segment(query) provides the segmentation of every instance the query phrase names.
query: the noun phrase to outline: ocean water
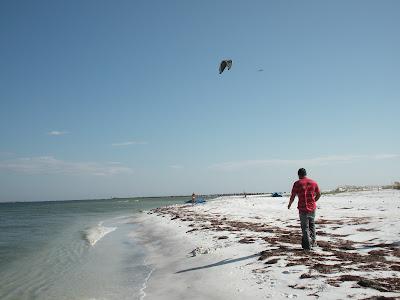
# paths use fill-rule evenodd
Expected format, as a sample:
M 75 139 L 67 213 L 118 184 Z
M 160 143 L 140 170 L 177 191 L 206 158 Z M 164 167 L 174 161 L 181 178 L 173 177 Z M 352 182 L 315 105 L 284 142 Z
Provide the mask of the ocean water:
M 143 288 L 152 271 L 152 267 L 146 264 L 146 254 L 142 245 L 129 234 L 135 230 L 135 216 L 139 211 L 186 201 L 189 198 L 179 197 L 175 198 L 140 198 L 76 201 L 9 203 L 0 203 L 0 299 L 94 299 L 100 300 L 113 299 L 141 299 L 145 296 Z

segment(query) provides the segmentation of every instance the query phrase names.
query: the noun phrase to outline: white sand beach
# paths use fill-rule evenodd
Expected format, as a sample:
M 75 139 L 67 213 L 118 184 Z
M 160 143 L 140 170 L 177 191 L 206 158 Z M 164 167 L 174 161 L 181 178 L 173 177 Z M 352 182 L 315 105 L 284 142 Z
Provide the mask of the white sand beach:
M 368 191 L 342 193 L 322 196 L 318 203 L 317 218 L 317 238 L 318 246 L 314 251 L 306 252 L 301 249 L 300 241 L 301 233 L 297 210 L 294 204 L 291 210 L 287 209 L 288 197 L 274 198 L 267 196 L 221 197 L 201 205 L 179 205 L 161 208 L 143 213 L 139 220 L 140 230 L 131 235 L 146 242 L 149 256 L 147 263 L 153 267 L 140 298 L 151 299 L 284 299 L 290 298 L 305 299 L 397 299 L 400 295 L 400 190 L 375 190 Z

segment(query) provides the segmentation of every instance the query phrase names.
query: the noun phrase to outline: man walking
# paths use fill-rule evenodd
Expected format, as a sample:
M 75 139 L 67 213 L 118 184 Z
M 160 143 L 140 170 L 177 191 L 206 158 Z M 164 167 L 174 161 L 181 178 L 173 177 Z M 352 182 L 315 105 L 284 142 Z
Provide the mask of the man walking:
M 302 232 L 302 248 L 305 250 L 310 250 L 314 246 L 316 241 L 315 222 L 315 217 L 316 203 L 319 199 L 321 195 L 318 185 L 315 181 L 306 177 L 307 174 L 305 168 L 298 169 L 298 174 L 299 180 L 294 183 L 291 194 L 290 200 L 288 206 L 289 210 L 296 196 L 298 196 L 298 207 L 299 213 Z

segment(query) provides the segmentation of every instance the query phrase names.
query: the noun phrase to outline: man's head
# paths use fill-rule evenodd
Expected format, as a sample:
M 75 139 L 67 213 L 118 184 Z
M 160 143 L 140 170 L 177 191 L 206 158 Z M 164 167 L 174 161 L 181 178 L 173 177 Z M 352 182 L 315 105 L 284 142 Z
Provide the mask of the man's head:
M 300 168 L 298 171 L 298 175 L 300 179 L 304 178 L 307 174 L 306 170 L 304 168 Z

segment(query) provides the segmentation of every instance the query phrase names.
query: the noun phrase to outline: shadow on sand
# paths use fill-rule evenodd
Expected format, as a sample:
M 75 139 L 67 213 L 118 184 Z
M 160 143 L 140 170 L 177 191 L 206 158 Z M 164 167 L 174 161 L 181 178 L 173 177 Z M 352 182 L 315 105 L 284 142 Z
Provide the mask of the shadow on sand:
M 233 259 L 225 259 L 215 263 L 206 265 L 204 266 L 197 267 L 186 269 L 176 272 L 176 274 L 181 273 L 192 271 L 194 271 L 208 268 L 215 267 L 231 263 L 233 263 L 245 260 L 259 256 L 259 253 L 255 254 L 253 254 L 251 255 Z

